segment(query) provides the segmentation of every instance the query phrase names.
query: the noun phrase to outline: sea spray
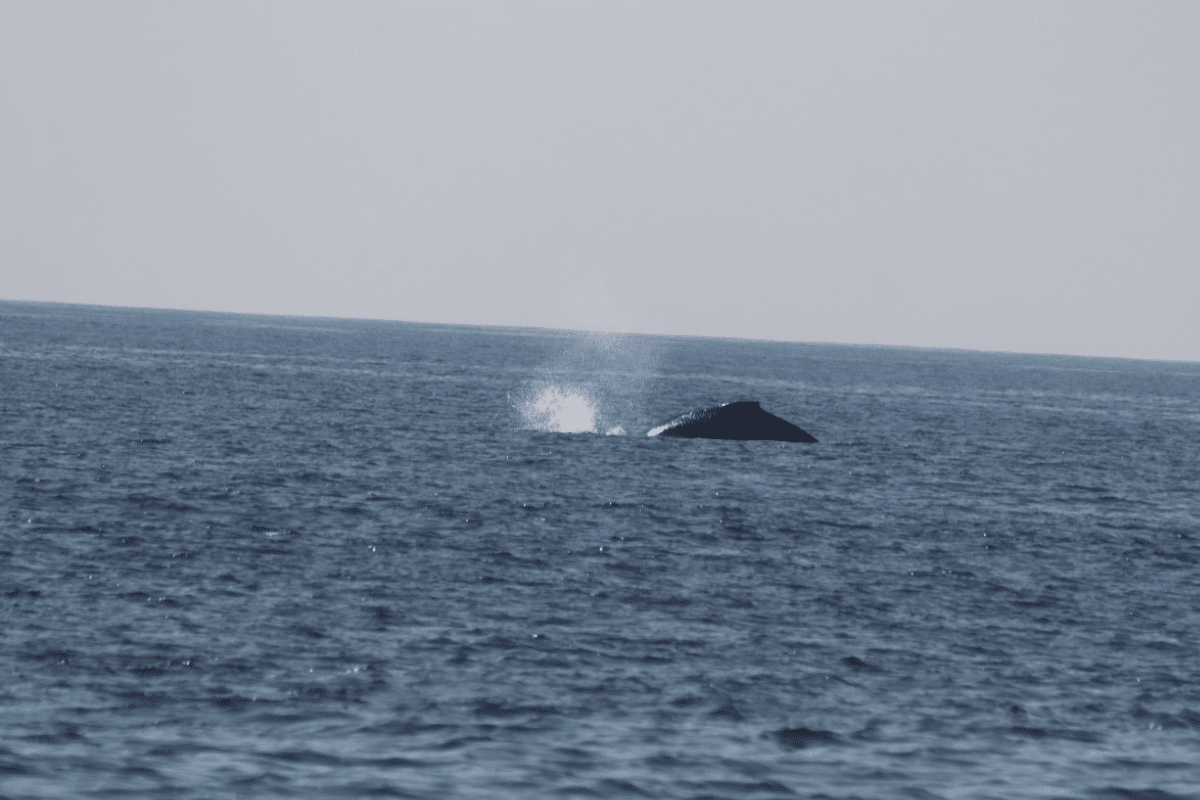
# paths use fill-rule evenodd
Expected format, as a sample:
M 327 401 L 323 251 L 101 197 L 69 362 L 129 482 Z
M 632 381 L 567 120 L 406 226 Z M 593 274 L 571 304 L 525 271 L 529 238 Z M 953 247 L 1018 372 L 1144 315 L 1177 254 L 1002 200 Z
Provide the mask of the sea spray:
M 581 388 L 552 385 L 542 388 L 533 398 L 522 405 L 521 410 L 528 428 L 550 432 L 573 433 L 598 432 L 597 424 L 598 412 L 589 392 Z
M 529 379 L 515 396 L 510 395 L 510 405 L 520 414 L 518 427 L 549 432 L 572 433 L 602 433 L 606 435 L 625 435 L 628 429 L 643 429 L 647 420 L 644 408 L 648 382 L 656 374 L 654 357 L 646 340 L 621 334 L 580 332 L 563 332 L 555 340 L 561 346 Z

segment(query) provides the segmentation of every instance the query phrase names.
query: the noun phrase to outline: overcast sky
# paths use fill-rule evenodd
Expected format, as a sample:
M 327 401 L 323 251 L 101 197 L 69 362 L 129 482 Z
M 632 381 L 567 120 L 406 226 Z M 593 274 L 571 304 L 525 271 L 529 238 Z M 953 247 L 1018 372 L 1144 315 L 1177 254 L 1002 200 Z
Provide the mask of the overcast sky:
M 182 2 L 0 0 L 0 298 L 117 305 L 1200 360 L 1200 2 L 614 2 L 405 2 L 397 0 Z

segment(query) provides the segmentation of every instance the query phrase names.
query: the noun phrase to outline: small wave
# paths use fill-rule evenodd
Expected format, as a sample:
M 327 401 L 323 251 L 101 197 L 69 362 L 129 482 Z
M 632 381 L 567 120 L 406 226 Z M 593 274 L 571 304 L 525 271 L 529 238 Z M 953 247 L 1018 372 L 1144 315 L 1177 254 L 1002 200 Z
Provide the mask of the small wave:
M 790 749 L 801 749 L 821 745 L 840 744 L 841 741 L 837 735 L 827 730 L 813 730 L 802 727 L 796 728 L 785 728 L 772 732 L 772 736 L 782 745 Z

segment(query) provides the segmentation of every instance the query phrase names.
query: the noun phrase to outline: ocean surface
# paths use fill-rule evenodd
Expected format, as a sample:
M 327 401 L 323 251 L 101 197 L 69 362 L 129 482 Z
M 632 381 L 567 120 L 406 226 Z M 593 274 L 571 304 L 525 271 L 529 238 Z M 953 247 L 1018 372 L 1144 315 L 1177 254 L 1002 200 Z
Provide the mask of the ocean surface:
M 1200 798 L 1200 364 L 198 313 L 0 302 L 0 798 L 1135 798 Z M 689 410 L 747 398 L 815 435 L 817 444 L 646 438 L 650 428 Z

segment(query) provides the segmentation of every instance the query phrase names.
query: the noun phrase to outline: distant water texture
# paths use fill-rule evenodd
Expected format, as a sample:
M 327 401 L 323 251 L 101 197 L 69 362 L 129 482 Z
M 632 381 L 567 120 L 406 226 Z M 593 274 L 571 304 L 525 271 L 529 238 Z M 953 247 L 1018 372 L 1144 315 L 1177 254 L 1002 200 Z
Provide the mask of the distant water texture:
M 5 303 L 0 308 L 0 790 L 2 798 L 905 798 L 1200 799 L 1200 364 L 636 336 Z M 651 427 L 691 410 L 748 398 L 813 434 L 819 444 L 646 438 Z

